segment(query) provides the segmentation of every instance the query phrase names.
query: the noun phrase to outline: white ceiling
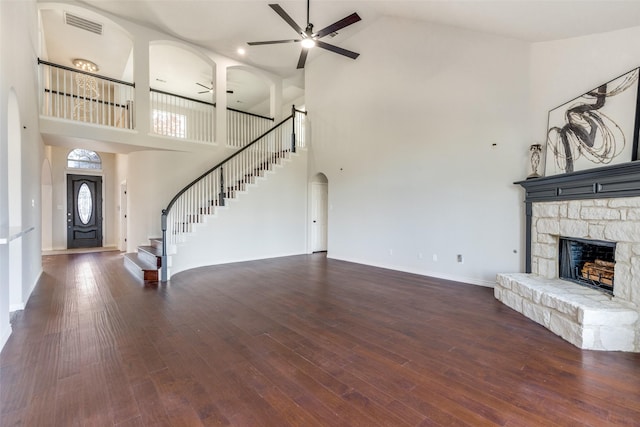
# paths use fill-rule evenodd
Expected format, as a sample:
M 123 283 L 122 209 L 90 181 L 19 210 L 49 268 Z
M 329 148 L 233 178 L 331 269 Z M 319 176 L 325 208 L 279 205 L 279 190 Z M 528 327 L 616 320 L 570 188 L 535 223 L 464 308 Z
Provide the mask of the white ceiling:
M 359 14 L 363 20 L 341 30 L 330 42 L 336 45 L 382 16 L 391 16 L 449 25 L 534 42 L 559 39 L 615 30 L 640 25 L 640 1 L 597 0 L 465 0 L 370 1 L 366 0 L 311 0 L 310 20 L 318 30 L 354 12 Z M 300 50 L 299 44 L 248 46 L 245 42 L 296 38 L 296 32 L 267 5 L 277 1 L 303 29 L 306 23 L 306 0 L 82 0 L 75 5 L 87 5 L 171 35 L 250 65 L 275 73 L 285 78 L 285 99 L 300 96 L 303 84 L 302 73 L 295 69 Z M 105 25 L 105 36 L 101 38 L 82 31 L 63 27 L 62 11 L 69 6 L 41 2 L 42 6 L 55 8 L 42 13 L 48 60 L 66 65 L 75 57 L 87 58 L 99 64 L 103 75 L 122 79 L 127 73 L 127 63 L 132 46 L 120 30 Z M 208 84 L 211 80 L 209 66 L 196 56 L 168 48 L 151 50 L 152 71 L 151 84 L 155 88 L 202 99 L 211 99 L 210 94 L 197 94 L 201 89 L 196 83 Z M 256 77 L 240 70 L 229 73 L 229 85 L 235 94 L 229 96 L 229 106 L 250 110 L 261 104 L 268 95 L 268 87 Z M 320 49 L 313 49 L 307 63 L 312 62 L 315 55 L 330 54 Z M 105 20 L 88 12 L 82 12 L 83 18 Z M 237 53 L 239 46 L 247 50 L 245 57 Z
M 640 25 L 640 1 L 596 0 L 414 0 L 410 1 L 328 0 L 311 0 L 310 20 L 318 30 L 356 11 L 364 20 L 344 29 L 338 37 L 344 37 L 384 15 L 444 24 L 535 42 L 565 38 L 608 31 Z M 302 0 L 135 0 L 83 0 L 82 2 L 211 49 L 219 53 L 286 76 L 294 72 L 299 50 L 297 45 L 262 46 L 246 47 L 246 41 L 253 41 L 296 38 L 296 33 L 267 4 L 277 2 L 304 29 L 306 18 L 306 2 Z M 241 46 L 248 48 L 246 57 L 240 57 L 235 51 Z M 332 41 L 339 45 L 337 38 Z

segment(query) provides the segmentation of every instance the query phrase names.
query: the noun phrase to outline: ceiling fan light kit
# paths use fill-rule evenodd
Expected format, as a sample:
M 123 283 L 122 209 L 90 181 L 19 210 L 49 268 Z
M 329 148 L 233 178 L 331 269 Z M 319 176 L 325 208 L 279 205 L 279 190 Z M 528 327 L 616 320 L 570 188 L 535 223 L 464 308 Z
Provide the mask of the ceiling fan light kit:
M 304 48 L 309 49 L 315 47 L 316 43 L 315 42 L 312 38 L 306 38 L 301 40 L 301 46 Z
M 309 21 L 309 0 L 307 0 L 307 24 L 304 30 L 288 15 L 280 5 L 276 4 L 269 4 L 269 6 L 302 37 L 299 39 L 275 40 L 270 41 L 248 42 L 248 45 L 260 45 L 290 43 L 301 42 L 302 49 L 297 66 L 298 70 L 304 68 L 309 49 L 317 47 L 354 59 L 358 58 L 359 54 L 319 40 L 327 35 L 335 36 L 337 31 L 361 20 L 358 14 L 354 13 L 330 25 L 315 33 L 313 31 L 313 25 Z

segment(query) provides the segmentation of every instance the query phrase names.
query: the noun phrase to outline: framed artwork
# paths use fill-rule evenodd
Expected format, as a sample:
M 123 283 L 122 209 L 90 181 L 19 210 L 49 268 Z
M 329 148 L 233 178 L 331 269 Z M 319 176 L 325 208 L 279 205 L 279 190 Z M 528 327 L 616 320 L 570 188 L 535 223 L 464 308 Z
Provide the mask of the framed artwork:
M 635 69 L 582 95 L 550 111 L 548 117 L 546 144 L 545 175 L 547 176 L 572 172 L 601 166 L 610 165 L 636 160 L 638 147 L 639 105 L 639 69 Z

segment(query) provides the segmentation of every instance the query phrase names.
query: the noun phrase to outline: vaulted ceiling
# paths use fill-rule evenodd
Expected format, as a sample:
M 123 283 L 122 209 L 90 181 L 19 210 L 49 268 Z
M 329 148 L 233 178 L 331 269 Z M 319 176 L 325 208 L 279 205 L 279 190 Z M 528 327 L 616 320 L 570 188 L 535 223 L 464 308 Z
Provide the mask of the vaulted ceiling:
M 355 11 L 362 17 L 362 21 L 344 29 L 332 40 L 337 43 L 382 16 L 391 16 L 455 26 L 534 42 L 579 36 L 640 25 L 640 2 L 611 0 L 600 1 L 570 0 L 384 0 L 310 0 L 310 20 L 318 30 Z M 83 0 L 82 2 L 211 49 L 220 53 L 284 76 L 294 73 L 299 50 L 298 46 L 288 45 L 248 47 L 246 41 L 296 38 L 296 33 L 267 4 L 278 2 L 303 29 L 306 22 L 306 0 L 139 0 L 133 1 L 111 0 Z M 243 57 L 237 54 L 237 47 L 247 47 L 247 54 Z M 323 53 L 319 50 L 310 56 Z
M 559 39 L 615 30 L 640 25 L 640 1 L 530 0 L 427 0 L 376 0 L 310 0 L 310 20 L 318 30 L 354 12 L 358 13 L 363 20 L 338 31 L 337 35 L 324 39 L 357 52 L 359 47 L 349 43 L 349 38 L 383 15 L 447 25 L 533 42 Z M 302 71 L 295 69 L 301 47 L 297 44 L 249 46 L 245 42 L 296 38 L 296 32 L 268 6 L 273 0 L 83 0 L 72 4 L 94 8 L 160 31 L 242 62 L 282 76 L 290 98 L 298 95 L 303 89 Z M 110 38 L 94 39 L 84 35 L 79 39 L 77 35 L 61 26 L 63 5 L 56 3 L 57 12 L 43 13 L 43 27 L 56 37 L 47 41 L 48 53 L 52 61 L 63 61 L 66 66 L 72 57 L 92 57 L 101 65 L 103 74 L 118 78 L 129 72 L 122 53 L 131 49 L 116 30 L 110 32 Z M 152 82 L 161 86 L 163 81 L 172 81 L 176 75 L 180 75 L 183 87 L 171 87 L 172 91 L 187 96 L 207 96 L 196 83 L 209 84 L 207 66 L 196 58 L 180 57 L 158 50 L 158 56 L 151 61 L 166 61 L 161 55 L 169 55 L 172 65 L 151 76 Z M 236 93 L 230 96 L 230 106 L 253 108 L 268 94 L 268 87 L 240 71 L 229 76 L 229 84 Z M 287 0 L 277 2 L 302 28 L 306 25 L 306 0 Z M 309 65 L 317 55 L 332 54 L 320 49 L 313 49 L 307 61 Z M 238 88 L 250 86 L 253 93 L 244 93 Z M 243 55 L 237 53 L 240 46 L 247 52 Z M 344 57 L 345 64 L 352 60 Z M 49 3 L 41 1 L 44 8 Z

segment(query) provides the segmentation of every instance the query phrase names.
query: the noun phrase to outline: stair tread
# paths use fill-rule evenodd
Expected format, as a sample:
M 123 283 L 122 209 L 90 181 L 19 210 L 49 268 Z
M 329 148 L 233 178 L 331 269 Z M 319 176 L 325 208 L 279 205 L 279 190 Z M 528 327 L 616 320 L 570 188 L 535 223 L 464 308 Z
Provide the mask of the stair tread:
M 159 268 L 155 265 L 139 257 L 138 253 L 134 252 L 130 253 L 125 253 L 124 256 L 126 258 L 130 261 L 136 265 L 142 270 L 158 270 Z
M 159 248 L 155 246 L 148 246 L 142 245 L 144 246 L 138 246 L 138 251 L 143 251 L 155 256 L 162 256 L 162 249 L 161 247 Z

